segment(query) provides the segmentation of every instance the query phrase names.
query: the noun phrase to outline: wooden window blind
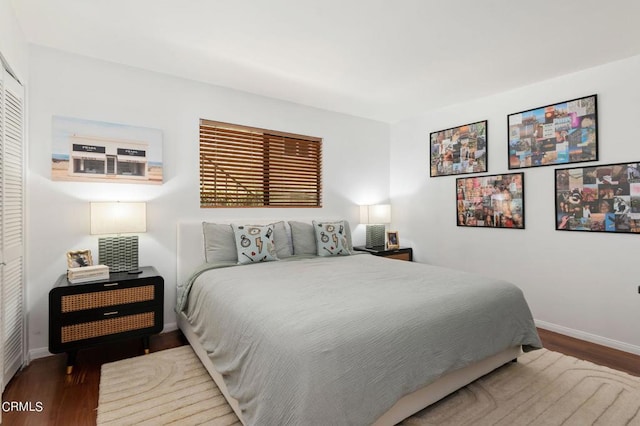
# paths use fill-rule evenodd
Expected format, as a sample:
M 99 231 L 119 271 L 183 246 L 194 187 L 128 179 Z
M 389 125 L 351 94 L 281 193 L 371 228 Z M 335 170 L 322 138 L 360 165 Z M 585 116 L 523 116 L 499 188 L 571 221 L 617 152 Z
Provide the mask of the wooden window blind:
M 200 119 L 200 204 L 202 208 L 231 207 L 321 207 L 322 195 L 321 175 L 322 161 L 322 138 L 311 137 Z

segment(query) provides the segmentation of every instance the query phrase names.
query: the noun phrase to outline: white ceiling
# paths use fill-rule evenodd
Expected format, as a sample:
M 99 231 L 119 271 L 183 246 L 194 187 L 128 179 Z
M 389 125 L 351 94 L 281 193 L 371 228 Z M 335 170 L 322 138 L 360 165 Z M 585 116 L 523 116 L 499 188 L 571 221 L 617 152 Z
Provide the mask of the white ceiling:
M 307 105 L 387 122 L 393 122 L 433 109 L 488 95 L 608 62 L 640 54 L 640 0 L 630 0 L 316 0 L 11 0 L 28 42 L 79 54 Z

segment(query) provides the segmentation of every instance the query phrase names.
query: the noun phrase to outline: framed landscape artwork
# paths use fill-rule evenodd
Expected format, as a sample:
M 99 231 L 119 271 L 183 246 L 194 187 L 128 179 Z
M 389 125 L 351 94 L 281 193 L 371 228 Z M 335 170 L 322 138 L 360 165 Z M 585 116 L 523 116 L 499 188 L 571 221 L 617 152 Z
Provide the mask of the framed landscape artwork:
M 598 160 L 597 139 L 597 95 L 589 96 L 508 115 L 508 169 L 515 169 L 591 161 Z
M 625 233 L 640 233 L 640 162 L 560 169 L 556 169 L 555 174 L 556 202 L 556 229 L 566 231 L 579 231 Z
M 103 182 L 116 183 L 163 184 L 162 131 L 157 129 L 68 117 L 54 116 L 52 120 L 52 146 L 51 179 L 57 181 Z
M 487 172 L 487 120 L 430 133 L 430 177 Z
M 457 226 L 524 229 L 525 225 L 524 204 L 524 173 L 517 173 L 475 177 L 461 178 L 456 178 L 457 220 Z

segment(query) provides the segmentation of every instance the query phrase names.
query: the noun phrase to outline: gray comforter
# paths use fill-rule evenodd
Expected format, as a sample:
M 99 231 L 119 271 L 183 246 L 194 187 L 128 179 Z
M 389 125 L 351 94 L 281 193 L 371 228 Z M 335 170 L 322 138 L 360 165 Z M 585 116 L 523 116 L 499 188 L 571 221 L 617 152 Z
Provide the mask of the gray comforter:
M 180 290 L 178 309 L 183 310 L 218 371 L 222 374 L 231 395 L 238 400 L 245 420 L 249 425 L 370 425 L 401 397 L 422 387 L 443 375 L 516 345 L 522 345 L 525 351 L 541 347 L 530 311 L 520 289 L 509 283 L 453 270 L 423 264 L 385 259 L 369 255 L 324 258 L 316 257 L 223 268 L 212 265 L 202 270 Z

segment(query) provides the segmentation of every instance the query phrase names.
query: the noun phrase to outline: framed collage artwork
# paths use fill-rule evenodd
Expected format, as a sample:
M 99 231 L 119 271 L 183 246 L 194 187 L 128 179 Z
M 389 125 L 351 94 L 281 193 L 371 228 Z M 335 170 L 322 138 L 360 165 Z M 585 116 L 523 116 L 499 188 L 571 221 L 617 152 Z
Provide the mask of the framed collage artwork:
M 430 133 L 430 176 L 433 177 L 487 172 L 487 120 Z
M 597 119 L 597 94 L 516 113 L 508 115 L 508 169 L 514 169 L 593 161 L 598 160 Z
M 500 228 L 525 229 L 524 204 L 524 173 L 518 173 L 462 178 L 456 178 L 457 222 L 457 226 Z
M 566 231 L 610 232 L 615 233 L 640 233 L 640 162 L 635 162 L 560 169 L 555 169 L 556 215 L 556 229 Z

